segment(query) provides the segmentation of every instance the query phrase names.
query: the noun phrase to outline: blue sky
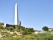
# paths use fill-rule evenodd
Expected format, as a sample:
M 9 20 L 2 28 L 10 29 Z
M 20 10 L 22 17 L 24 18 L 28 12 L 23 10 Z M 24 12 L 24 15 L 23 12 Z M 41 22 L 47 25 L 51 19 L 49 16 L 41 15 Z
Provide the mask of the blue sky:
M 18 6 L 19 19 L 22 23 L 22 26 L 29 27 L 33 28 L 37 30 L 41 30 L 43 26 L 48 26 L 49 28 L 53 28 L 53 0 L 0 0 L 0 22 L 9 23 L 10 24 L 14 24 L 14 7 L 17 2 Z

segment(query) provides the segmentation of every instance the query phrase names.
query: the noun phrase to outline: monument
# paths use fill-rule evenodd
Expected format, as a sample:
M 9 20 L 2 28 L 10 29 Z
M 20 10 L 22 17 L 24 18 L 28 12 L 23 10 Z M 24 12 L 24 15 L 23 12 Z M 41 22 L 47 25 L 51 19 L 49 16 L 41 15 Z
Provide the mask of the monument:
M 13 24 L 17 25 L 21 25 L 21 22 L 19 21 L 18 14 L 18 6 L 16 2 L 15 7 L 15 23 Z

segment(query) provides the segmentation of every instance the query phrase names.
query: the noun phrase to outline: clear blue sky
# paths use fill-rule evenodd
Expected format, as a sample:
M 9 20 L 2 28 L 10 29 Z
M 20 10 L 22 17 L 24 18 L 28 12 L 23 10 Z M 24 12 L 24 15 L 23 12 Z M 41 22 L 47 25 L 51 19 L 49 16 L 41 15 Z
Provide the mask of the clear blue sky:
M 10 24 L 14 24 L 14 7 L 17 2 L 18 6 L 19 19 L 22 23 L 22 26 L 29 27 L 31 27 L 38 30 L 41 30 L 43 26 L 48 26 L 49 28 L 53 28 L 53 0 L 0 0 L 0 22 L 9 23 Z

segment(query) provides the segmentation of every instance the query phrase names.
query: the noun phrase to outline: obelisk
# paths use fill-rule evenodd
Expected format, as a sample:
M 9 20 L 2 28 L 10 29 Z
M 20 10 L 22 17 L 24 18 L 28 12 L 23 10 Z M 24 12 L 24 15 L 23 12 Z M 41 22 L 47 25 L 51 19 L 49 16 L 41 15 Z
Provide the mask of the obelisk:
M 18 25 L 18 6 L 16 2 L 15 7 L 15 25 Z

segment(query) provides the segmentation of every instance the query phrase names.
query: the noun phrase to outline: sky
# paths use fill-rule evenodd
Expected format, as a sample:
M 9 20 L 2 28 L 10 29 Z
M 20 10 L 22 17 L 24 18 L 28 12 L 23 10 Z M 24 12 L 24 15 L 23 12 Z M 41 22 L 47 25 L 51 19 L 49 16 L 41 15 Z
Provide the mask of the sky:
M 15 12 L 14 14 L 15 9 L 14 11 L 16 2 L 18 5 L 18 13 L 19 19 L 21 22 L 22 26 L 30 28 L 34 28 L 36 30 L 42 30 L 42 27 L 45 26 L 50 27 L 48 28 L 53 28 L 53 0 L 0 0 L 0 22 L 2 22 L 6 24 L 8 23 L 9 24 L 14 24 L 14 16 Z

